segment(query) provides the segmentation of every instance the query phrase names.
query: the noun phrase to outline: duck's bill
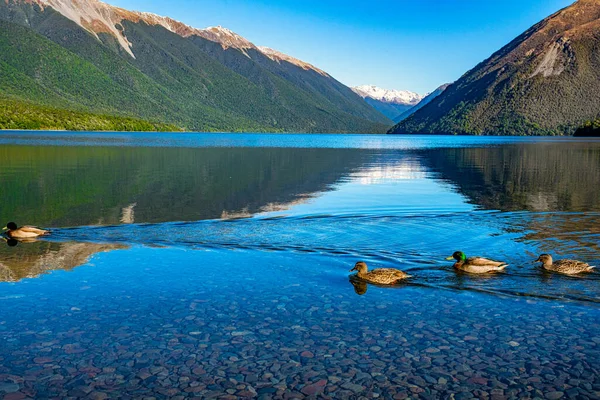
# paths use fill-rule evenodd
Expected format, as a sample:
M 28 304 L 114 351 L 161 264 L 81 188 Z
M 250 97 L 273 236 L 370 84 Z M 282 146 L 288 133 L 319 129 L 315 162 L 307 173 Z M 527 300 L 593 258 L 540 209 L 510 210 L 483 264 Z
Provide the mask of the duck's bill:
M 454 257 L 452 256 L 445 258 L 445 260 L 450 261 L 454 259 Z
M 6 226 L 2 228 L 3 231 L 8 230 L 8 229 Z
M 352 272 L 357 270 L 355 266 L 353 269 L 349 270 L 349 272 Z

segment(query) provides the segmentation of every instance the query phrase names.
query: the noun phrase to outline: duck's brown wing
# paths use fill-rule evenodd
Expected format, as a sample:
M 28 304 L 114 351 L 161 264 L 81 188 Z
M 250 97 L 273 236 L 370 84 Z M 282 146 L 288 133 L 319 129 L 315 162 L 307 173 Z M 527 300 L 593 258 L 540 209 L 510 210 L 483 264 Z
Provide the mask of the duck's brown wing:
M 469 273 L 474 274 L 485 274 L 503 271 L 507 265 L 503 264 L 498 266 L 484 265 L 471 265 L 466 263 L 464 264 L 460 264 L 455 266 L 456 269 Z
M 31 226 L 26 226 L 19 228 L 18 231 L 25 233 L 37 235 L 41 236 L 44 235 L 48 234 L 49 232 L 50 231 Z
M 580 261 L 574 260 L 564 259 L 566 260 L 559 260 L 555 261 L 552 267 L 555 271 L 564 273 L 569 274 L 575 274 L 583 272 L 590 272 L 593 268 L 588 264 Z
M 465 264 L 466 264 L 477 267 L 496 267 L 507 266 L 508 264 L 504 262 L 501 262 L 481 257 L 472 257 L 467 259 Z
M 374 270 L 367 273 L 367 280 L 375 283 L 386 284 L 391 284 L 396 282 L 399 280 L 405 279 L 409 277 L 409 275 L 400 270 L 383 268 Z

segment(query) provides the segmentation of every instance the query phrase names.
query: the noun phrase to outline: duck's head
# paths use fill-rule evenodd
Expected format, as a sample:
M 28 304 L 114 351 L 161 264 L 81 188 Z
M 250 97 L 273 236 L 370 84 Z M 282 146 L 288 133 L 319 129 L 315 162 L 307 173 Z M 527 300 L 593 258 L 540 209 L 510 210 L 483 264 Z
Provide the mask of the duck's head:
M 18 229 L 18 228 L 17 224 L 13 222 L 9 222 L 3 229 L 4 230 L 9 230 L 9 231 Z
M 466 254 L 461 251 L 455 251 L 452 256 L 446 258 L 446 260 L 447 260 L 466 261 Z
M 350 272 L 357 271 L 360 273 L 366 273 L 368 269 L 367 265 L 366 263 L 361 261 L 356 263 L 353 269 L 350 270 Z
M 544 264 L 552 264 L 553 260 L 551 255 L 547 254 L 543 254 L 538 257 L 538 259 L 534 261 L 536 262 L 540 262 Z

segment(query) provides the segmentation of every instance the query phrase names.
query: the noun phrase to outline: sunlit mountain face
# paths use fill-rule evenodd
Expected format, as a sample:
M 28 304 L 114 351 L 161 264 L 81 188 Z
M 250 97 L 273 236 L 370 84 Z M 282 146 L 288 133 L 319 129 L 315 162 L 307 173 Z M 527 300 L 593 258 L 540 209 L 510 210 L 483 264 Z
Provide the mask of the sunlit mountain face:
M 367 104 L 350 89 L 316 66 L 268 47 L 258 46 L 232 31 L 220 26 L 198 29 L 169 18 L 148 13 L 122 9 L 96 0 L 71 1 L 67 0 L 9 0 L 0 2 L 0 85 L 2 89 L 0 129 L 115 130 L 190 130 L 195 131 L 244 132 L 384 133 L 393 122 Z
M 599 84 L 600 64 L 597 55 L 600 50 L 600 41 L 597 34 L 600 27 L 600 2 L 596 0 L 579 0 L 536 24 L 466 73 L 438 97 L 393 128 L 390 133 L 415 134 L 461 134 L 484 135 L 573 135 L 577 128 L 590 120 L 597 119 L 600 107 Z

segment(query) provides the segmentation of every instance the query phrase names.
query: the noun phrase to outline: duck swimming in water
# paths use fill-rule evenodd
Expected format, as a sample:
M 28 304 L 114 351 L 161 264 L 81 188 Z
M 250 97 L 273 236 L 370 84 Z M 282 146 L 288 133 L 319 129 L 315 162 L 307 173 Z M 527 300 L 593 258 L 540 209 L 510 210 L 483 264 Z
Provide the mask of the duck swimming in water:
M 398 283 L 403 280 L 412 277 L 400 270 L 387 268 L 383 269 L 376 269 L 372 271 L 368 271 L 368 265 L 364 262 L 357 262 L 354 268 L 350 270 L 350 272 L 357 271 L 359 272 L 355 275 L 362 280 L 370 283 L 382 285 L 392 285 Z
M 535 262 L 541 262 L 544 269 L 548 271 L 569 275 L 573 275 L 583 273 L 592 272 L 595 267 L 583 262 L 574 260 L 558 260 L 553 262 L 552 256 L 548 254 L 542 254 Z
M 448 260 L 457 260 L 453 266 L 456 269 L 465 272 L 475 274 L 484 274 L 502 271 L 509 265 L 506 263 L 492 260 L 481 257 L 473 257 L 467 258 L 465 254 L 461 251 L 457 251 L 451 256 L 445 259 Z
M 31 239 L 50 234 L 50 231 L 30 226 L 24 226 L 19 228 L 16 223 L 10 221 L 7 226 L 2 229 L 6 231 L 6 235 L 10 238 L 17 239 Z

